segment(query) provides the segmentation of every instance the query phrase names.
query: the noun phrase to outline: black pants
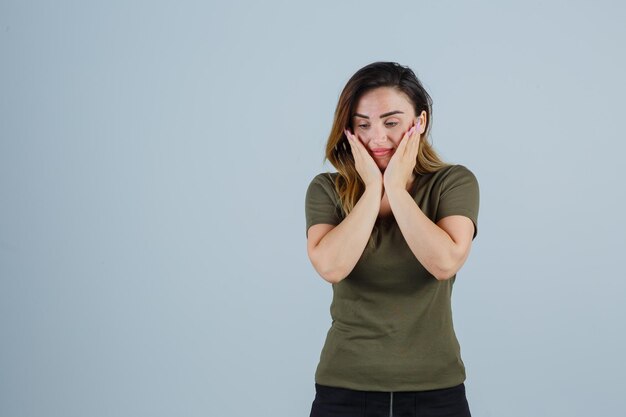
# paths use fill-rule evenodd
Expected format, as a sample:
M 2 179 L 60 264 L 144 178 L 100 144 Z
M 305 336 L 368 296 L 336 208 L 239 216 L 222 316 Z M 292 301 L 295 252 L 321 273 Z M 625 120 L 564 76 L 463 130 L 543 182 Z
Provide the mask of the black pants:
M 464 417 L 471 417 L 463 383 L 454 387 L 425 391 L 382 392 L 353 390 L 322 385 L 315 383 L 316 394 L 312 406 L 310 417 Z

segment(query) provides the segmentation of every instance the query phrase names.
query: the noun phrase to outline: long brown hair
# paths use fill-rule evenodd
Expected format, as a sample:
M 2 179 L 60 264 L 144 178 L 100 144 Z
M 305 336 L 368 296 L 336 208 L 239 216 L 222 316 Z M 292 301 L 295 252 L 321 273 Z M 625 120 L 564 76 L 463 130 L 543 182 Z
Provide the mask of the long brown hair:
M 339 171 L 334 184 L 339 196 L 344 214 L 348 215 L 364 192 L 365 187 L 356 169 L 354 159 L 343 129 L 351 129 L 352 118 L 360 99 L 365 93 L 380 87 L 392 87 L 404 93 L 410 100 L 414 107 L 415 115 L 419 116 L 424 110 L 426 114 L 426 128 L 422 138 L 429 138 L 432 116 L 432 100 L 413 71 L 409 68 L 394 62 L 374 62 L 358 70 L 349 80 L 340 95 L 334 116 L 333 124 L 328 138 L 324 159 L 329 161 Z M 449 164 L 443 162 L 430 144 L 424 140 L 420 140 L 414 172 L 418 175 L 435 172 Z M 368 246 L 372 244 L 373 234 L 368 242 Z

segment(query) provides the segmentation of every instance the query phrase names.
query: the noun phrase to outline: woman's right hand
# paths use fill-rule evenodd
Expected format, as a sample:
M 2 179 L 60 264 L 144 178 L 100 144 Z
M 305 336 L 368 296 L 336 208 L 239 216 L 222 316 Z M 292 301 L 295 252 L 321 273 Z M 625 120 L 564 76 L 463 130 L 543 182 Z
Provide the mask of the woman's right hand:
M 365 147 L 356 136 L 351 133 L 348 129 L 344 129 L 344 132 L 348 140 L 355 163 L 355 167 L 362 180 L 366 187 L 375 186 L 380 186 L 382 190 L 383 182 L 383 176 L 380 169 Z

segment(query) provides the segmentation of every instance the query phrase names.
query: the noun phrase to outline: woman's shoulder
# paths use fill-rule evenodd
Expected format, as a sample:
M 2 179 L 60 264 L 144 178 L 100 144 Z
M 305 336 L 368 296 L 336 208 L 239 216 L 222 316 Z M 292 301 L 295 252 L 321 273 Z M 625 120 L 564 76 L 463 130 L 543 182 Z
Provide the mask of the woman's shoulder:
M 309 184 L 307 193 L 322 192 L 331 195 L 336 196 L 337 194 L 335 184 L 335 179 L 339 174 L 336 172 L 323 172 L 316 175 L 312 179 Z
M 339 174 L 338 172 L 321 172 L 314 177 L 313 180 L 324 181 L 334 181 L 335 179 Z
M 323 172 L 314 176 L 310 183 L 310 185 L 316 184 L 321 185 L 325 187 L 330 187 L 334 188 L 336 179 L 339 174 L 336 172 Z
M 466 166 L 462 164 L 448 164 L 436 172 L 437 174 L 444 175 L 448 175 L 452 173 L 471 173 L 471 170 Z
M 425 175 L 427 181 L 431 181 L 436 183 L 449 182 L 453 180 L 464 178 L 470 178 L 474 180 L 476 179 L 475 175 L 469 168 L 462 164 L 449 164 L 431 173 Z

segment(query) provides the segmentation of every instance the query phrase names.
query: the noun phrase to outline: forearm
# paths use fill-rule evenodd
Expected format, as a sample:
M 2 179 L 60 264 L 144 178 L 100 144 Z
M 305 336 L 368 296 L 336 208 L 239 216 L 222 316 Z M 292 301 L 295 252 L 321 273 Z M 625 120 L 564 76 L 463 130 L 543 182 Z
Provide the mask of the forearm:
M 329 282 L 336 283 L 345 278 L 352 270 L 362 255 L 370 236 L 380 209 L 382 186 L 367 188 L 354 207 L 341 223 L 336 226 L 325 235 L 314 249 L 315 264 L 318 272 Z
M 388 200 L 396 221 L 403 236 L 412 252 L 425 269 L 438 279 L 448 279 L 449 271 L 453 270 L 455 244 L 451 237 L 424 214 L 410 194 L 404 189 L 396 187 L 387 190 Z

